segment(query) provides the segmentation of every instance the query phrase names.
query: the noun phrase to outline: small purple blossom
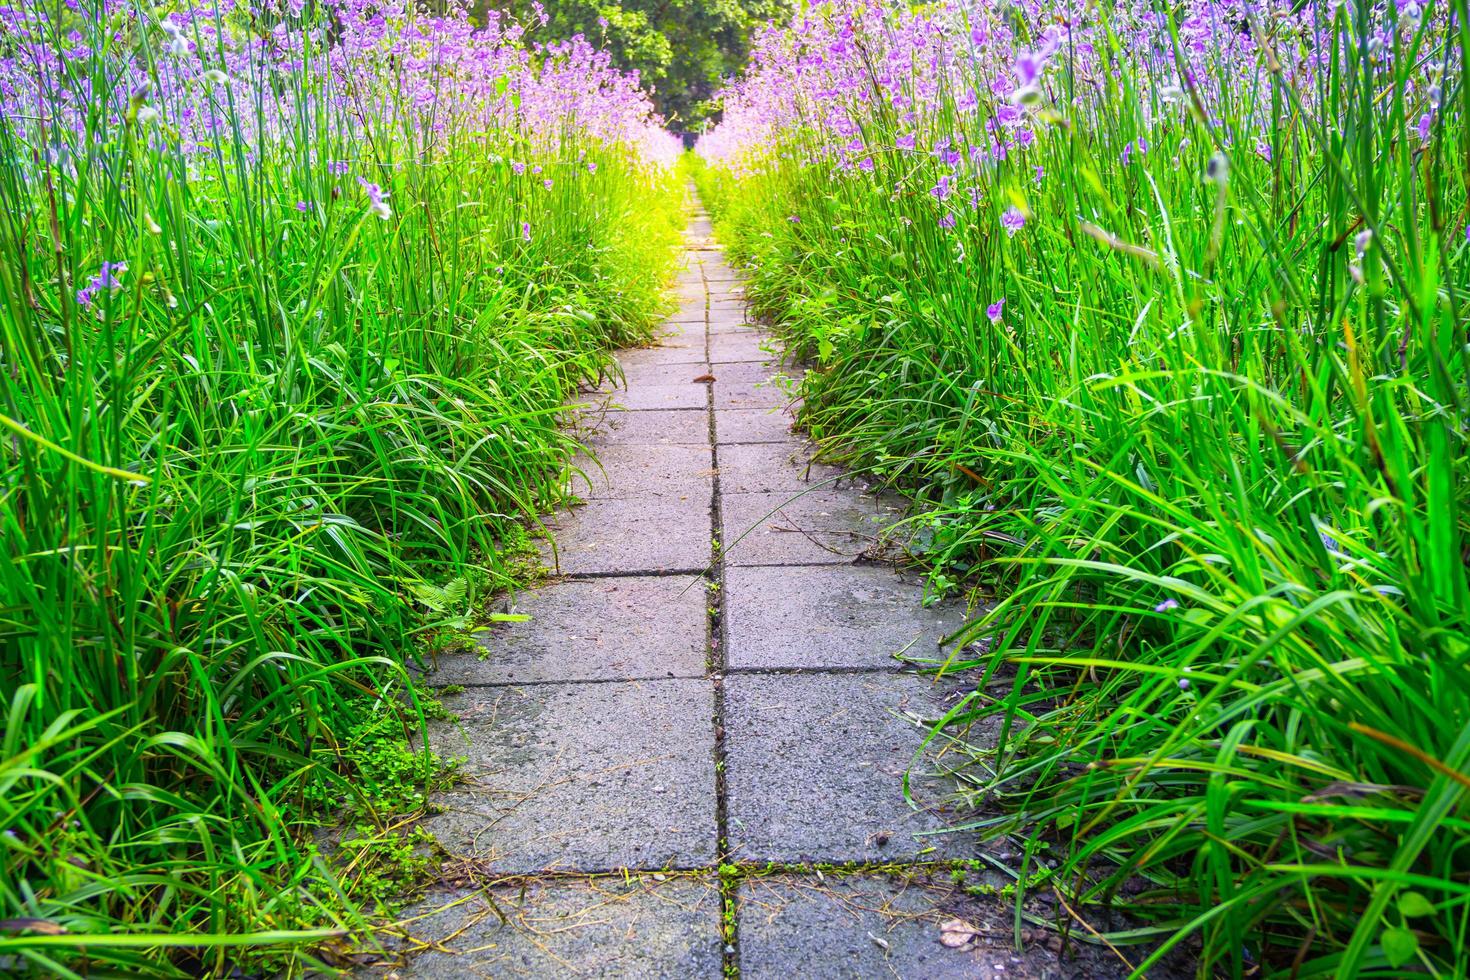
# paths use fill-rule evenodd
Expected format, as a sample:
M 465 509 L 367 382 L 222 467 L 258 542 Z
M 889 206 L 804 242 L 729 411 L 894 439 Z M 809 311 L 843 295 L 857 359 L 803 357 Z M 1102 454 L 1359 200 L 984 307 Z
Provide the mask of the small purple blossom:
M 1012 206 L 1001 215 L 1001 224 L 1011 238 L 1026 225 L 1026 216 L 1017 208 Z
M 522 175 L 526 172 L 527 166 L 524 162 L 516 161 L 511 161 L 511 168 L 514 174 L 518 175 Z
M 993 324 L 1001 322 L 1003 314 L 1005 299 L 1001 298 L 986 307 L 986 315 Z
M 548 178 L 543 180 L 542 184 L 545 189 L 550 190 L 554 185 L 554 181 L 550 178 Z
M 88 284 L 76 292 L 76 302 L 83 307 L 91 306 L 94 296 L 99 292 L 121 288 L 122 284 L 117 277 L 120 273 L 126 272 L 128 265 L 124 262 L 103 262 L 99 268 L 98 272 L 89 280 Z
M 937 200 L 942 202 L 950 196 L 952 179 L 951 175 L 945 174 L 940 177 L 936 185 L 930 189 L 930 194 Z
M 1180 604 L 1175 598 L 1168 598 L 1159 603 L 1154 607 L 1154 611 L 1161 614 L 1166 613 L 1172 610 L 1179 608 Z
M 955 214 L 951 212 L 947 212 L 939 219 L 939 226 L 944 229 L 949 229 L 954 228 L 957 222 L 957 218 Z
M 294 206 L 297 211 L 305 213 L 310 211 L 311 207 L 309 203 L 303 200 L 298 200 Z
M 521 226 L 521 237 L 523 241 L 528 243 L 532 241 L 531 226 L 528 221 L 522 221 Z
M 392 214 L 391 208 L 387 205 L 386 200 L 390 195 L 382 190 L 380 186 L 359 176 L 358 181 L 365 195 L 369 199 L 369 210 L 383 220 L 388 220 Z

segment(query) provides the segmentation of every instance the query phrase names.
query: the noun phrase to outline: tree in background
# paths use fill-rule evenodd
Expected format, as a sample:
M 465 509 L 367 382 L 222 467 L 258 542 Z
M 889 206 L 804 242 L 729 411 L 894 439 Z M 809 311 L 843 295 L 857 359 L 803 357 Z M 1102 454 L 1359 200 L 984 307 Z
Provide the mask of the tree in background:
M 486 8 L 508 7 L 515 18 L 533 26 L 544 10 L 545 23 L 536 33 L 560 39 L 580 33 L 610 52 L 619 68 L 639 71 L 645 86 L 651 90 L 656 105 L 676 131 L 698 130 L 713 108 L 707 104 L 725 77 L 738 72 L 745 64 L 751 30 L 769 20 L 784 21 L 792 8 L 792 0 L 548 0 L 539 6 L 531 0 L 481 0 Z

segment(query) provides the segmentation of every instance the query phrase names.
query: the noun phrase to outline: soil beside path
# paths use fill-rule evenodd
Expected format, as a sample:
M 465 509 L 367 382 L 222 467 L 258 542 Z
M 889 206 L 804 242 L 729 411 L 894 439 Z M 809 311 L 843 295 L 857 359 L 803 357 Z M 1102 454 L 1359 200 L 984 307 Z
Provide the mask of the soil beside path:
M 789 431 L 788 394 L 772 376 L 794 374 L 766 351 L 768 342 L 746 318 L 738 277 L 712 240 L 707 217 L 691 217 L 678 313 L 667 322 L 662 347 L 623 352 L 626 385 L 588 417 L 601 468 L 588 462 L 584 505 L 554 517 L 558 580 L 516 599 L 531 621 L 500 626 L 483 639 L 490 655 L 444 658 L 431 683 L 465 687 L 444 701 L 460 722 L 436 726 L 432 741 L 446 755 L 464 757 L 466 781 L 438 800 L 444 811 L 424 824 L 456 858 L 450 876 L 404 917 L 388 946 L 402 955 L 361 970 L 363 976 L 437 977 L 1100 977 L 1124 975 L 1117 961 L 1094 950 L 1063 960 L 1039 930 L 1023 956 L 1014 951 L 1011 906 L 967 896 L 953 884 L 956 862 L 982 856 L 970 834 L 933 834 L 956 820 L 941 761 L 921 751 L 925 720 L 942 714 L 955 692 L 903 668 L 896 651 L 932 653 L 936 637 L 959 623 L 961 609 L 922 609 L 918 581 L 860 557 L 893 510 L 835 469 L 810 464 L 811 445 Z M 975 932 L 960 949 L 941 943 L 941 924 L 959 919 Z M 899 779 L 917 755 L 909 805 Z M 1006 881 L 970 869 L 971 884 Z

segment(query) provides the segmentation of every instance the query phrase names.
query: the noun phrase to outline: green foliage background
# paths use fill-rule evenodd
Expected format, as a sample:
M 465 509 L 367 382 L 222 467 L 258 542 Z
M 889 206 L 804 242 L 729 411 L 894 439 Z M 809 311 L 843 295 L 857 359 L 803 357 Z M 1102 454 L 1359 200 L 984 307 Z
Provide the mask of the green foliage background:
M 579 33 L 611 53 L 620 68 L 637 70 L 673 131 L 696 131 L 716 110 L 708 103 L 726 77 L 737 73 L 746 62 L 751 32 L 768 21 L 784 22 L 793 8 L 792 0 L 624 0 L 618 3 L 601 0 L 550 0 L 542 5 L 549 21 L 532 36 L 561 39 Z M 534 24 L 536 14 L 531 0 L 507 4 L 494 0 L 480 0 L 483 10 L 506 9 L 521 23 Z

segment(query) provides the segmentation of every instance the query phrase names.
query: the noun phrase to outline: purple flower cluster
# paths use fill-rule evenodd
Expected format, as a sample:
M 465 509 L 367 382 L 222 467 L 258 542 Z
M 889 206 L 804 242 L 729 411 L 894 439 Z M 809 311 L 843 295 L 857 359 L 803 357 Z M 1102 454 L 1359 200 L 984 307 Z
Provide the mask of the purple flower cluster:
M 101 110 L 107 130 L 136 127 L 146 140 L 172 143 L 187 156 L 208 155 L 225 139 L 259 152 L 267 145 L 288 145 L 303 132 L 318 132 L 317 105 L 279 96 L 280 80 L 297 77 L 302 88 L 330 92 L 329 142 L 359 146 L 365 129 L 385 125 L 444 141 L 477 138 L 490 142 L 513 140 L 525 156 L 553 156 L 567 135 L 625 147 L 650 164 L 671 166 L 681 152 L 632 74 L 616 70 L 609 56 L 580 37 L 552 44 L 532 44 L 520 26 L 494 10 L 474 21 L 469 4 L 453 0 L 431 15 L 409 0 L 328 0 L 312 5 L 293 0 L 187 0 L 165 17 L 139 16 L 142 9 L 121 0 L 69 0 L 63 5 L 21 0 L 0 7 L 0 34 L 7 40 L 0 58 L 0 95 L 12 108 L 8 116 L 21 127 L 48 127 L 49 133 L 100 136 L 88 115 Z M 370 212 L 387 219 L 386 194 L 363 179 Z M 326 158 L 319 164 L 336 177 L 362 168 L 361 162 Z M 89 58 L 106 62 L 95 71 L 85 66 Z
M 829 0 L 804 6 L 788 26 L 768 29 L 756 37 L 749 71 L 721 94 L 724 118 L 696 147 L 703 158 L 741 177 L 764 170 L 771 161 L 789 161 L 898 195 L 927 190 L 937 204 L 934 221 L 952 228 L 951 196 L 969 200 L 973 208 L 1001 215 L 1001 229 L 1015 237 L 1029 216 L 992 197 L 997 172 L 1013 171 L 1035 185 L 1048 179 L 1035 156 L 1040 143 L 1064 131 L 1059 123 L 1106 137 L 1115 144 L 1096 148 L 1125 167 L 1162 152 L 1173 158 L 1189 145 L 1180 136 L 1184 116 L 1192 115 L 1215 130 L 1223 146 L 1272 160 L 1272 86 L 1260 83 L 1271 71 L 1292 92 L 1315 93 L 1331 63 L 1357 58 L 1350 32 L 1334 31 L 1328 5 L 1297 4 L 1287 0 L 1192 0 L 1167 16 L 1153 6 L 1118 0 L 1102 12 L 1081 0 L 946 0 L 914 7 L 889 0 Z M 1415 70 L 1403 135 L 1423 143 L 1438 117 L 1442 79 L 1461 67 L 1427 64 Z M 1393 32 L 1404 30 L 1402 6 L 1397 21 L 1379 3 L 1371 9 L 1370 48 L 1383 65 L 1404 49 Z M 1122 74 L 1151 82 L 1125 126 L 1116 126 L 1115 91 L 1102 81 Z

